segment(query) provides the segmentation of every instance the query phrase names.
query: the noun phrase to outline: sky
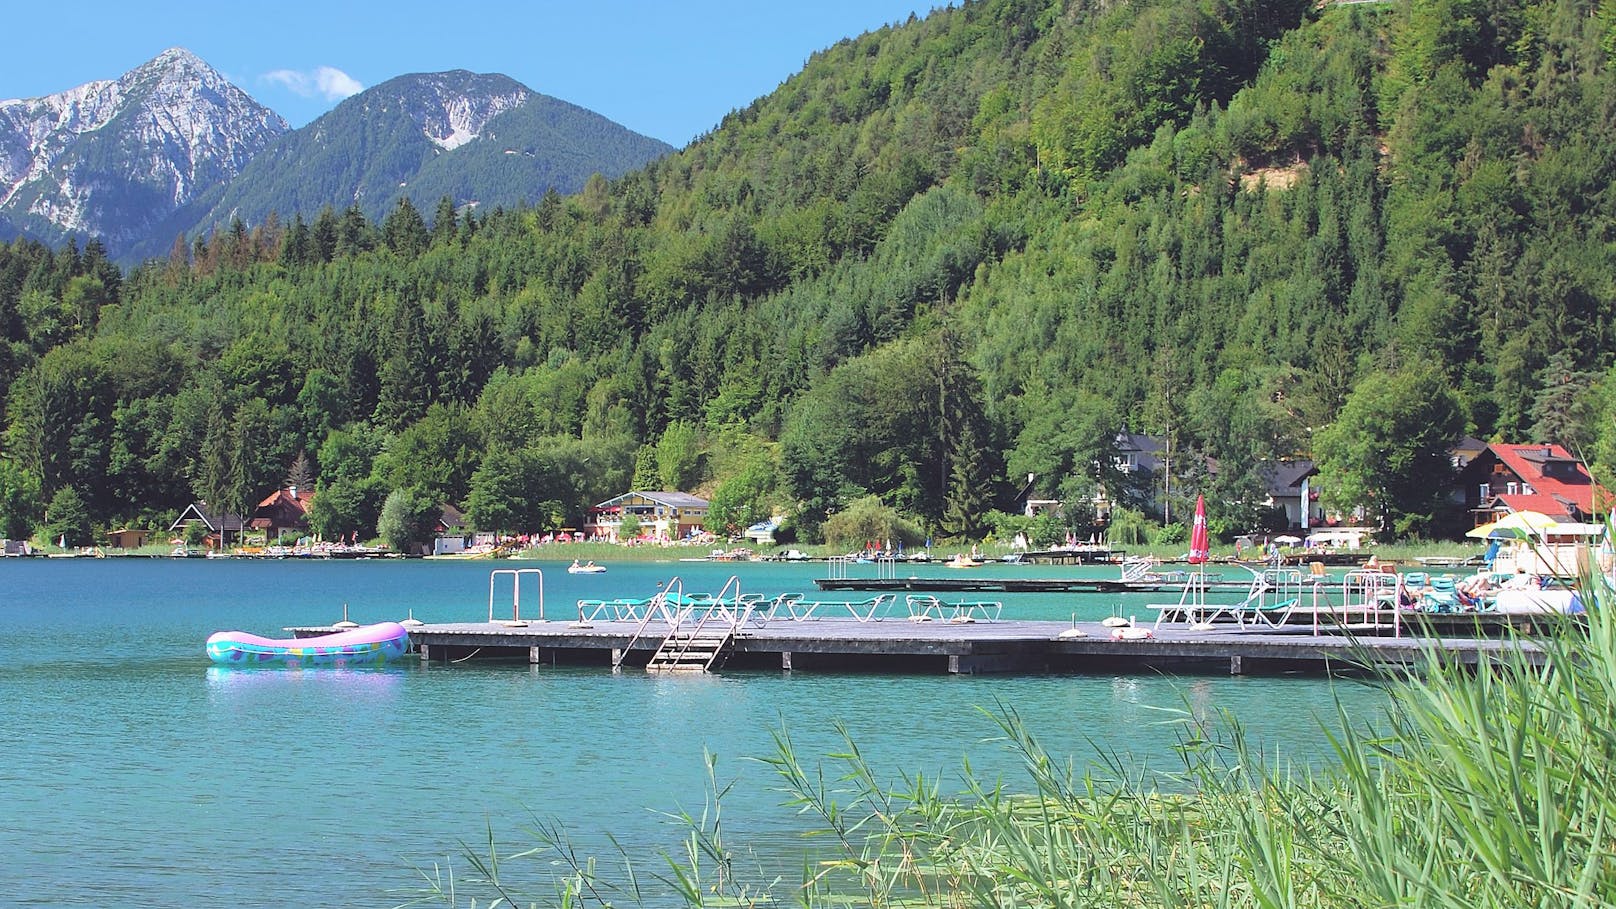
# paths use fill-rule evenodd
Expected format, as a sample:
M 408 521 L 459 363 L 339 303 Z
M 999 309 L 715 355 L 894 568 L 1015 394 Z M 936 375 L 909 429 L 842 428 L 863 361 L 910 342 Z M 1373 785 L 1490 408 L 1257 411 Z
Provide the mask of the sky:
M 810 2 L 685 0 L 679 2 L 455 0 L 428 3 L 415 0 L 272 0 L 266 3 L 82 1 L 66 5 L 20 1 L 4 14 L 11 39 L 0 62 L 0 99 L 40 97 L 96 80 L 115 78 L 172 46 L 187 48 L 294 126 L 303 126 L 355 92 L 403 74 L 457 69 L 506 74 L 538 92 L 591 109 L 635 131 L 681 147 L 800 70 L 812 53 L 841 40 L 925 13 L 944 0 L 814 0 Z

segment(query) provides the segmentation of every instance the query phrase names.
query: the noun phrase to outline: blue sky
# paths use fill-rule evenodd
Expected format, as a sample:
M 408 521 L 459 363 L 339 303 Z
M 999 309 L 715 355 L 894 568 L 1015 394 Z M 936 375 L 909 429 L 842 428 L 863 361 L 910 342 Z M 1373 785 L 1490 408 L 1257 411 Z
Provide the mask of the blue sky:
M 276 0 L 253 4 L 84 0 L 68 4 L 35 2 L 17 3 L 4 14 L 11 39 L 0 62 L 0 98 L 29 98 L 54 93 L 94 80 L 114 78 L 174 45 L 189 49 L 295 126 L 304 125 L 356 90 L 408 73 L 458 69 L 503 73 L 540 92 L 592 109 L 634 130 L 680 146 L 715 126 L 725 113 L 769 92 L 803 66 L 811 52 L 943 4 L 942 0 L 822 0 L 806 3 L 683 0 L 679 2 L 535 2 L 379 0 Z

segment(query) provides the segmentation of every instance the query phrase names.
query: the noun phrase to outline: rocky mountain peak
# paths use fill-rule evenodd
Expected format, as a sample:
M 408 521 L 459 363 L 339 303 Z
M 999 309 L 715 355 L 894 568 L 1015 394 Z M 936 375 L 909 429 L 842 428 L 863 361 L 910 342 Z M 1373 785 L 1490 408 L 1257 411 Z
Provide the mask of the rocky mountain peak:
M 231 179 L 256 153 L 290 128 L 281 117 L 256 102 L 192 52 L 176 46 L 113 80 L 100 80 L 45 97 L 0 102 L 0 218 L 49 242 L 71 233 L 97 234 L 114 242 L 138 236 L 192 198 L 198 190 Z

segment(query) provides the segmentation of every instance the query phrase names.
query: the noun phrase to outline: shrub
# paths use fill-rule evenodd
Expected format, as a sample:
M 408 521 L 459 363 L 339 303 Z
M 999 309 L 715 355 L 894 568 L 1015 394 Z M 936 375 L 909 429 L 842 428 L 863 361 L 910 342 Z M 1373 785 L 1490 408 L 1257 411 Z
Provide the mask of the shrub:
M 902 541 L 906 546 L 924 542 L 925 534 L 917 524 L 901 515 L 897 510 L 883 503 L 874 495 L 853 501 L 845 510 L 830 515 L 822 529 L 827 542 L 838 548 L 858 548 L 871 541 Z

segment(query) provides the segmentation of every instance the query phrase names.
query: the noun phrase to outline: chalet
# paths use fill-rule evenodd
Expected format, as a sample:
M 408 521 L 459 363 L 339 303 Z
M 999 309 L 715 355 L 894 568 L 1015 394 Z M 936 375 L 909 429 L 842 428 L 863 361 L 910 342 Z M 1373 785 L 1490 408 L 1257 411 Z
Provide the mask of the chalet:
M 1550 444 L 1490 444 L 1460 469 L 1456 498 L 1471 515 L 1473 526 L 1479 526 L 1513 512 L 1535 511 L 1561 522 L 1589 522 L 1608 509 L 1612 500 L 1611 493 L 1594 482 L 1582 463 L 1561 446 Z
M 297 486 L 290 486 L 276 491 L 258 504 L 248 524 L 249 529 L 265 532 L 266 540 L 273 541 L 285 535 L 302 536 L 309 532 L 308 511 L 313 498 L 312 494 L 300 491 Z
M 211 549 L 220 547 L 234 541 L 239 543 L 245 528 L 245 521 L 238 515 L 216 512 L 204 502 L 199 501 L 188 506 L 168 528 L 169 533 L 186 533 L 192 526 L 199 525 L 205 528 L 204 544 Z
M 1266 505 L 1277 512 L 1282 510 L 1287 528 L 1309 529 L 1322 526 L 1325 522 L 1315 480 L 1319 472 L 1313 461 L 1305 459 L 1279 460 L 1264 466 L 1262 470 L 1267 496 Z
M 587 534 L 618 540 L 620 527 L 627 516 L 633 515 L 640 524 L 640 536 L 664 540 L 677 540 L 701 531 L 708 511 L 709 501 L 687 493 L 663 491 L 637 491 L 623 494 L 594 506 L 584 529 Z

